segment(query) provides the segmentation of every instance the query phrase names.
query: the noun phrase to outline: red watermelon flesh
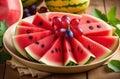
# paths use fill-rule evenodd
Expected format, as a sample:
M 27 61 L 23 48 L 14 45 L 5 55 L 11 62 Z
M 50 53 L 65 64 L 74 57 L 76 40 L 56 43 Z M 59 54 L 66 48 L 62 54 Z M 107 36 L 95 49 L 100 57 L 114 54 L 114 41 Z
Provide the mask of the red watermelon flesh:
M 46 52 L 49 48 L 50 50 L 50 48 L 54 42 L 56 38 L 55 35 L 50 35 L 48 36 L 33 43 L 26 47 L 25 48 L 25 49 L 29 56 L 33 58 L 33 59 L 38 61 Z
M 69 42 L 66 38 L 64 38 L 63 47 L 63 55 L 64 65 L 70 66 L 75 65 L 77 64 L 76 60 L 74 56 L 72 48 Z
M 86 14 L 83 14 L 81 19 L 79 25 L 83 24 L 87 24 L 91 23 L 100 22 L 100 19 L 96 18 Z
M 0 0 L 0 11 L 1 9 L 0 14 L 0 21 L 5 20 L 6 20 L 8 26 L 10 26 L 21 19 L 22 17 L 22 5 L 20 0 Z
M 91 62 L 95 57 L 92 53 L 83 46 L 82 43 L 80 43 L 77 39 L 73 38 L 71 40 L 72 47 L 74 52 L 73 53 L 75 56 L 75 58 L 78 64 L 81 65 L 86 64 Z
M 41 32 L 26 34 L 24 34 L 13 36 L 12 40 L 13 38 L 13 43 L 17 51 L 23 56 L 27 58 L 29 58 L 27 56 L 24 48 L 29 45 L 47 36 L 51 34 L 51 32 L 49 31 L 43 31 L 45 32 Z
M 97 42 L 110 49 L 113 50 L 115 49 L 118 43 L 118 41 L 119 41 L 117 36 L 88 36 L 89 38 Z
M 42 28 L 46 29 L 53 30 L 53 28 L 49 21 L 47 21 L 43 16 L 42 18 L 41 14 L 37 13 L 36 14 L 34 17 L 32 24 L 33 24 Z
M 47 65 L 56 66 L 63 66 L 63 56 L 61 42 L 61 38 L 57 38 L 57 39 L 51 47 L 42 57 L 42 59 L 41 57 L 39 61 Z
M 22 26 L 34 27 L 40 27 L 38 26 L 37 26 L 31 23 L 24 21 L 22 21 L 18 24 Z
M 96 56 L 95 62 L 96 61 L 100 60 L 106 57 L 111 54 L 112 51 L 107 48 L 104 46 L 94 41 L 83 35 L 81 36 L 80 36 L 76 39 L 80 40 L 78 41 L 81 42 L 83 46 L 87 49 L 93 54 Z
M 111 28 L 112 27 L 107 24 L 100 22 L 96 22 L 96 23 L 82 24 L 77 27 L 77 28 L 81 28 L 83 32 L 84 35 L 91 36 L 99 36 L 97 35 L 102 36 L 109 36 L 113 34 L 113 29 Z
M 46 30 L 42 28 L 32 27 L 27 27 L 19 25 L 16 27 L 16 30 L 15 35 L 26 34 L 34 33 L 35 32 L 41 32 Z

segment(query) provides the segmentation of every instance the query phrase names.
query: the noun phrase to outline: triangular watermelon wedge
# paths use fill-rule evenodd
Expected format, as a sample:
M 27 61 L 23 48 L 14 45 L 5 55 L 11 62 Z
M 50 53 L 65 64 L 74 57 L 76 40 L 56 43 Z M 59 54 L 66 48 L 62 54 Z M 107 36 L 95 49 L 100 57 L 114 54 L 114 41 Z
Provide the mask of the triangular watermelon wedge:
M 32 24 L 33 24 L 42 28 L 50 30 L 53 30 L 53 28 L 49 21 L 46 20 L 41 14 L 37 13 L 36 13 L 33 20 Z
M 46 37 L 37 41 L 34 43 L 33 43 L 26 47 L 25 48 L 26 51 L 31 58 L 38 61 L 46 52 L 49 48 L 50 50 L 50 48 L 53 44 L 56 38 L 55 35 L 50 35 Z
M 73 53 L 75 57 L 78 64 L 81 65 L 90 63 L 95 57 L 92 53 L 85 48 L 76 38 L 72 38 L 71 41 L 72 47 L 74 52 Z
M 24 57 L 29 58 L 27 56 L 24 48 L 29 45 L 47 36 L 51 34 L 51 32 L 49 31 L 45 31 L 43 32 L 39 32 L 35 33 L 25 34 L 17 35 L 12 37 L 12 41 L 15 47 L 20 54 Z
M 106 57 L 112 53 L 112 51 L 104 46 L 98 43 L 83 35 L 81 36 L 80 36 L 76 39 L 80 40 L 78 41 L 82 43 L 84 47 L 88 49 L 91 53 L 95 55 L 96 57 L 95 61 L 98 61 Z
M 74 57 L 72 48 L 69 42 L 65 37 L 64 40 L 63 45 L 64 43 L 63 48 L 63 53 L 64 65 L 71 66 L 78 64 L 77 63 L 75 57 Z
M 118 36 L 88 36 L 89 38 L 99 43 L 113 51 L 115 48 L 116 50 L 117 45 L 119 41 L 119 40 Z
M 42 57 L 39 61 L 40 62 L 41 62 L 47 65 L 56 66 L 63 66 L 63 56 L 61 42 L 61 38 L 57 38 L 57 39 L 52 46 Z

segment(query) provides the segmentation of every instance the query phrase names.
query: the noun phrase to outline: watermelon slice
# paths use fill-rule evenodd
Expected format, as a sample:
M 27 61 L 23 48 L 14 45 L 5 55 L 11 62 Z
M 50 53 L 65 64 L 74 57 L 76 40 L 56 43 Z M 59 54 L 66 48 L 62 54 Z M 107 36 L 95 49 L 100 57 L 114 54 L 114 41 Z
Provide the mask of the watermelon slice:
M 6 20 L 8 27 L 15 23 L 16 22 L 17 22 L 21 19 L 23 14 L 23 10 L 21 0 L 0 0 L 0 11 L 1 9 L 0 14 L 0 21 L 5 20 Z
M 42 57 L 43 58 L 40 58 L 39 62 L 41 62 L 47 65 L 56 66 L 62 66 L 63 64 L 63 56 L 61 42 L 61 38 L 58 38 L 52 46 Z
M 49 21 L 47 21 L 43 16 L 42 18 L 41 14 L 37 13 L 36 14 L 32 23 L 33 24 L 42 28 L 49 29 L 49 30 L 53 30 L 53 28 L 51 24 L 50 25 Z
M 77 65 L 76 59 L 75 59 L 72 48 L 68 40 L 65 38 L 63 44 L 63 53 L 64 51 L 63 55 L 64 65 L 70 66 Z
M 13 36 L 12 40 L 15 47 L 18 52 L 24 57 L 29 58 L 27 56 L 24 48 L 29 45 L 47 36 L 51 34 L 51 32 L 49 31 L 43 31 L 45 32 L 32 33 L 28 34 L 24 34 Z
M 55 39 L 55 35 L 50 35 L 46 37 L 37 41 L 36 42 L 29 45 L 30 46 L 25 47 L 25 49 L 29 56 L 33 58 L 31 59 L 34 59 L 38 61 L 46 52 L 52 45 L 56 38 Z
M 117 45 L 119 42 L 119 38 L 116 36 L 88 36 L 89 38 L 99 43 L 113 51 L 117 46 Z
M 111 54 L 112 51 L 100 44 L 94 41 L 83 35 L 81 36 L 80 36 L 76 39 L 80 40 L 78 41 L 82 43 L 84 47 L 90 51 L 90 52 L 96 56 L 95 62 L 96 61 L 98 61 L 106 57 Z
M 26 34 L 37 32 L 41 32 L 46 30 L 42 28 L 32 27 L 27 27 L 19 25 L 16 27 L 16 30 L 15 35 Z
M 74 52 L 73 53 L 75 56 L 76 60 L 79 65 L 87 64 L 91 62 L 95 57 L 92 53 L 85 48 L 77 39 L 73 38 L 72 37 L 71 42 L 73 49 Z

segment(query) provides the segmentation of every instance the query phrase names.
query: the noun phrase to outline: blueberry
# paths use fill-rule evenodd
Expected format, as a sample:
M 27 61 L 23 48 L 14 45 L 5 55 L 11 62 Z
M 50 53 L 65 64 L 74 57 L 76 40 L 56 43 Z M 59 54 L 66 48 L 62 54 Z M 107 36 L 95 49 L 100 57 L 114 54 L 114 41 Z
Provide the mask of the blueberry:
M 66 31 L 66 37 L 71 38 L 73 38 L 73 32 L 69 29 L 67 30 Z

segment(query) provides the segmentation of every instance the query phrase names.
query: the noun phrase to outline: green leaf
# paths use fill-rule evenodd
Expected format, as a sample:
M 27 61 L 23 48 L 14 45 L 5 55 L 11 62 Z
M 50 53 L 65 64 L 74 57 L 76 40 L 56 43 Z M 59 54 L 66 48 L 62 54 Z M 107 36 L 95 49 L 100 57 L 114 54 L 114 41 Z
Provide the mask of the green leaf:
M 2 38 L 4 37 L 0 36 L 0 48 L 3 47 L 3 39 Z
M 0 64 L 4 64 L 3 63 L 7 61 L 5 60 L 10 60 L 11 59 L 11 55 L 8 54 L 1 50 L 0 53 Z
M 120 61 L 118 60 L 112 60 L 106 65 L 108 65 L 108 69 L 109 68 L 116 72 L 120 72 Z
M 108 21 L 107 16 L 100 11 L 101 10 L 95 9 L 94 8 L 92 15 L 105 21 L 106 23 Z
M 3 36 L 5 31 L 7 30 L 7 26 L 5 21 L 1 21 L 3 22 L 0 22 L 0 36 Z
M 116 7 L 114 7 L 110 9 L 107 15 L 108 20 L 111 21 L 115 18 L 116 18 Z

